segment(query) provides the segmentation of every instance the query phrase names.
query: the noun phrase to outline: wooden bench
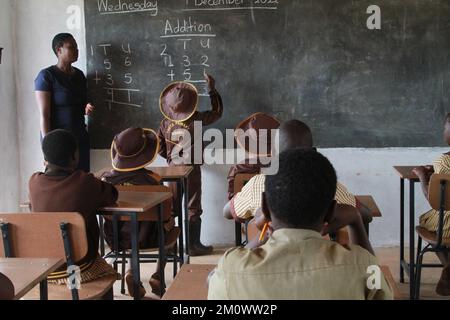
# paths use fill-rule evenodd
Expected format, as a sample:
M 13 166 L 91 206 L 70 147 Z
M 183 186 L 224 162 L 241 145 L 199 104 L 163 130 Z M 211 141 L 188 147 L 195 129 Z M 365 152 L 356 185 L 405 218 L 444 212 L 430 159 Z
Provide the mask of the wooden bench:
M 0 223 L 2 235 L 0 239 L 0 257 L 13 258 L 51 258 L 62 259 L 66 262 L 71 261 L 80 261 L 88 253 L 88 243 L 85 222 L 82 216 L 78 213 L 0 213 Z M 77 290 L 78 299 L 99 299 L 105 297 L 112 298 L 112 288 L 117 278 L 114 274 L 82 285 L 80 290 Z M 76 299 L 76 294 L 63 285 L 48 284 L 48 300 L 67 300 Z M 24 298 L 28 299 L 39 299 L 39 290 L 34 290 Z M 68 244 L 66 248 L 64 243 L 63 228 L 67 228 L 65 238 Z

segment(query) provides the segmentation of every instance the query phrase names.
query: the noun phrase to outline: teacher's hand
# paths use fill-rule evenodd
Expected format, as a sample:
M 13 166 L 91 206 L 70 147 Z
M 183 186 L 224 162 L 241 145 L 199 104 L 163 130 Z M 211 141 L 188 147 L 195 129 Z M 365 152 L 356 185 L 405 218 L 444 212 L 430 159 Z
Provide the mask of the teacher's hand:
M 85 114 L 89 116 L 92 116 L 95 110 L 95 106 L 90 103 L 89 102 L 86 106 L 85 110 Z

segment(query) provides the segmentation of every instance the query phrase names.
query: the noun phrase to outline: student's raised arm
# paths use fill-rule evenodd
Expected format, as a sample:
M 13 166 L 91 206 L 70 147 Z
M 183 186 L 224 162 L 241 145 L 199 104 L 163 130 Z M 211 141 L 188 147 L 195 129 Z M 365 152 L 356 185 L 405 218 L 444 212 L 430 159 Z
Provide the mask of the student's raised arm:
M 211 101 L 212 110 L 200 113 L 201 115 L 201 120 L 205 126 L 211 125 L 217 121 L 222 117 L 223 113 L 223 106 L 222 99 L 220 95 L 217 91 L 215 87 L 215 79 L 209 75 L 205 75 L 205 79 L 206 79 L 210 97 Z

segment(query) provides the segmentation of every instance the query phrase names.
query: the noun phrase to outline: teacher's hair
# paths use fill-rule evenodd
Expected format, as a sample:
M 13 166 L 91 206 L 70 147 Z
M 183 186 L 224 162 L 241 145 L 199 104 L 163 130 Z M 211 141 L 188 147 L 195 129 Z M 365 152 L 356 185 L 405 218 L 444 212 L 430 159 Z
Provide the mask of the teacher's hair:
M 56 56 L 57 54 L 57 50 L 61 47 L 63 47 L 65 42 L 68 40 L 73 38 L 73 35 L 69 33 L 60 33 L 55 36 L 52 42 L 52 48 Z

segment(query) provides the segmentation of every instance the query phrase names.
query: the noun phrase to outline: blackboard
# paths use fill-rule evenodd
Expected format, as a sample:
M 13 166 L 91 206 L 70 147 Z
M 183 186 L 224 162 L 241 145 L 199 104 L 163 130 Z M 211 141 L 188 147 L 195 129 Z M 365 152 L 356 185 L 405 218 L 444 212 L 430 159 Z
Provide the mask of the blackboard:
M 89 127 L 93 149 L 108 148 L 115 134 L 126 128 L 136 126 L 158 129 L 162 117 L 158 104 L 160 92 L 172 80 L 190 80 L 197 86 L 201 95 L 200 111 L 209 108 L 209 99 L 205 95 L 205 86 L 202 82 L 204 71 L 214 75 L 225 106 L 225 116 L 214 126 L 222 130 L 233 127 L 250 114 L 260 111 L 275 115 L 281 120 L 296 118 L 306 122 L 313 128 L 316 144 L 320 147 L 397 147 L 440 146 L 443 119 L 450 106 L 450 2 L 446 0 L 369 1 L 328 0 L 86 0 L 85 11 L 89 92 L 98 110 Z M 367 8 L 374 3 L 381 8 L 381 30 L 368 30 L 367 25 Z

